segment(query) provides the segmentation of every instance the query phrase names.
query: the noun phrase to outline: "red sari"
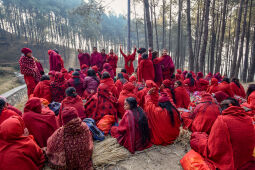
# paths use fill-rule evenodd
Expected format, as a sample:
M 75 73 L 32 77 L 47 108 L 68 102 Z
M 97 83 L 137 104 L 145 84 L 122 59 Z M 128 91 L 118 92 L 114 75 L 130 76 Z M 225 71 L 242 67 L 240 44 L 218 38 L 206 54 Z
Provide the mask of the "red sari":
M 191 128 L 192 133 L 193 132 L 204 132 L 208 134 L 210 134 L 211 128 L 213 125 L 215 121 L 220 114 L 220 109 L 219 105 L 214 102 L 213 99 L 210 94 L 204 94 L 201 99 L 201 100 L 197 106 L 196 106 L 192 115 L 193 120 Z
M 10 117 L 15 116 L 21 116 L 17 114 L 17 113 L 10 109 L 5 108 L 1 111 L 3 112 L 0 112 L 0 124 L 4 121 Z
M 118 56 L 114 53 L 111 54 L 110 52 L 107 57 L 106 62 L 110 64 L 114 72 L 114 76 L 116 76 L 116 71 L 118 59 Z
M 179 116 L 179 114 L 173 109 L 172 111 L 174 115 L 173 117 L 175 122 L 173 126 L 171 123 L 171 119 L 169 114 L 167 110 L 160 107 L 159 107 L 153 103 L 151 99 L 152 97 L 148 94 L 145 98 L 145 110 L 148 120 L 149 126 L 151 130 L 152 133 L 151 142 L 156 145 L 165 145 L 172 144 L 174 141 L 179 135 L 179 134 L 181 123 Z
M 55 75 L 54 81 L 50 84 L 51 89 L 51 93 L 52 101 L 58 102 L 61 103 L 61 102 L 65 97 L 65 91 L 68 86 L 66 82 L 63 74 L 59 72 L 58 71 Z
M 230 84 L 224 81 L 222 82 L 218 85 L 218 91 L 220 91 L 224 92 L 230 96 L 231 97 L 235 96 L 234 95 L 234 93 L 232 92 Z
M 134 71 L 133 61 L 135 60 L 136 52 L 136 48 L 135 48 L 133 53 L 132 54 L 127 56 L 127 55 L 123 53 L 122 49 L 120 47 L 120 52 L 123 56 L 125 61 L 125 68 L 127 72 L 128 75 L 132 75 Z
M 44 112 L 43 113 L 40 99 L 36 97 L 31 97 L 33 98 L 29 99 L 25 106 L 24 110 L 23 119 L 28 130 L 30 134 L 34 136 L 35 140 L 41 148 L 42 147 L 46 147 L 48 138 L 52 135 L 57 128 L 58 128 L 56 120 L 55 115 L 50 112 Z
M 60 72 L 63 67 L 64 69 L 64 62 L 60 55 L 53 50 L 49 50 L 48 52 L 49 56 L 50 70 L 51 71 L 56 71 Z
M 152 146 L 150 142 L 148 140 L 144 145 L 142 142 L 142 136 L 139 130 L 138 119 L 139 118 L 135 118 L 134 113 L 130 110 L 128 110 L 124 115 L 118 126 L 113 126 L 111 130 L 111 135 L 118 140 L 118 143 L 123 146 L 127 149 L 133 154 L 136 152 L 134 151 L 141 151 L 148 148 Z
M 218 80 L 216 78 L 212 78 L 211 81 L 211 85 L 208 87 L 207 92 L 208 93 L 210 93 L 211 94 L 216 92 L 219 91 L 218 88 Z
M 0 158 L 1 162 L 0 167 L 1 170 L 18 170 L 16 169 L 25 170 L 38 170 L 43 167 L 45 159 L 43 153 L 41 149 L 36 143 L 31 135 L 27 136 L 23 136 L 25 126 L 23 120 L 19 117 L 15 117 L 15 116 L 8 119 L 1 124 L 0 125 Z
M 176 107 L 179 108 L 183 108 L 188 109 L 188 107 L 191 101 L 190 102 L 190 97 L 187 90 L 185 90 L 187 89 L 181 86 L 178 87 L 174 89 L 174 90 L 176 102 Z
M 36 86 L 34 90 L 34 97 L 43 98 L 47 100 L 47 101 L 51 103 L 52 99 L 51 98 L 50 80 L 43 80 L 45 81 L 40 81 Z
M 108 86 L 108 91 L 111 92 L 114 97 L 118 98 L 119 94 L 118 96 L 118 91 L 116 87 L 112 78 L 105 78 L 107 79 L 100 80 L 101 85 L 102 84 L 106 84 L 104 85 Z
M 61 103 L 60 112 L 59 110 L 58 120 L 59 126 L 62 126 L 63 125 L 62 114 L 62 110 L 66 107 L 73 107 L 77 110 L 79 118 L 83 120 L 85 117 L 86 119 L 85 111 L 82 99 L 78 94 L 76 97 L 66 97 Z
M 116 123 L 117 121 L 117 100 L 109 91 L 109 90 L 108 86 L 104 84 L 100 84 L 98 88 L 98 92 L 92 96 L 89 97 L 84 107 L 85 107 L 85 113 L 87 118 L 92 118 L 98 123 L 102 117 L 103 118 L 106 115 L 113 115 L 115 118 Z
M 240 87 L 233 82 L 231 82 L 230 85 L 230 87 L 232 91 L 234 94 L 235 95 L 245 98 L 246 96 L 246 94 L 244 88 L 240 82 Z
M 209 136 L 205 133 L 199 133 L 197 132 L 192 134 L 190 142 L 191 148 L 202 155 L 204 158 L 216 168 L 223 169 L 239 169 L 253 159 L 252 156 L 255 144 L 255 135 L 254 126 L 250 117 L 246 115 L 244 110 L 240 107 L 235 106 L 231 106 L 222 112 L 222 115 L 218 116 L 218 117 L 213 125 Z
M 140 82 L 148 80 L 153 80 L 154 82 L 155 74 L 153 63 L 150 59 L 142 59 L 139 65 L 139 72 L 138 81 Z

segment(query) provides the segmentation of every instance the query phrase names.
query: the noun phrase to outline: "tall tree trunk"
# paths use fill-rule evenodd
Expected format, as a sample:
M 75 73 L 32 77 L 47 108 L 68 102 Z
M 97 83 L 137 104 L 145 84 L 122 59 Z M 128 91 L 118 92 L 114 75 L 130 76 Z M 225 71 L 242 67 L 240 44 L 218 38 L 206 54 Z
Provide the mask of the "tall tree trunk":
M 146 21 L 146 17 L 145 4 L 144 6 L 144 26 L 145 40 L 145 48 L 148 48 L 148 41 L 147 28 Z
M 235 40 L 235 44 L 233 54 L 233 60 L 231 68 L 231 72 L 230 77 L 234 77 L 235 73 L 237 59 L 237 55 L 239 43 L 240 28 L 242 16 L 242 12 L 244 0 L 240 0 L 239 10 L 238 12 L 238 16 L 236 24 Z
M 210 4 L 210 0 L 206 0 L 206 4 L 205 8 L 206 8 L 205 12 L 204 27 L 204 31 L 203 42 L 201 51 L 200 56 L 200 70 L 202 71 L 204 67 L 205 63 L 205 57 L 207 44 L 208 36 L 208 26 L 209 18 Z
M 209 66 L 210 64 L 209 68 L 209 70 L 212 74 L 213 73 L 214 67 L 214 57 L 215 49 L 216 39 L 215 24 L 215 1 L 217 0 L 213 0 L 212 7 L 211 16 L 212 14 L 212 19 L 211 34 L 211 40 L 210 53 L 208 60 L 210 61 Z
M 197 61 L 196 63 L 198 57 L 197 54 L 198 38 L 199 40 L 198 36 L 199 38 L 199 30 L 200 26 L 199 28 L 200 23 L 199 25 L 200 21 L 200 2 L 201 4 L 200 0 L 198 2 L 198 7 L 196 19 L 196 25 L 197 25 L 195 33 L 195 38 L 194 51 L 194 55 L 195 65 L 194 63 L 195 67 L 194 65 L 195 69 L 197 65 Z
M 239 72 L 241 60 L 243 56 L 243 51 L 244 39 L 246 31 L 246 22 L 247 24 L 246 19 L 247 19 L 246 16 L 247 18 L 248 4 L 249 0 L 245 0 L 244 13 L 243 25 L 241 37 L 241 41 L 239 49 L 239 54 L 235 70 L 235 72 L 234 76 L 237 78 L 239 74 Z
M 130 0 L 128 0 L 128 51 L 132 50 L 131 49 L 130 35 Z
M 171 55 L 172 48 L 171 50 L 172 46 L 171 44 L 172 44 L 171 30 L 173 29 L 171 29 L 172 25 L 172 0 L 170 0 L 170 8 L 169 23 L 169 54 Z
M 159 45 L 158 34 L 157 23 L 156 12 L 155 8 L 156 8 L 155 0 L 153 0 L 153 8 L 154 18 L 154 22 L 156 37 L 156 41 L 157 49 L 159 52 Z
M 182 0 L 177 1 L 179 2 L 178 19 L 178 26 L 177 30 L 178 28 L 177 33 L 177 48 L 176 53 L 177 63 L 177 67 L 181 66 L 180 65 L 179 60 L 180 62 L 180 56 L 181 58 L 180 53 L 180 38 L 181 34 L 180 36 L 181 32 L 181 20 L 182 4 Z
M 137 20 L 137 16 L 136 12 L 135 3 L 134 4 L 134 9 L 135 17 L 136 29 L 137 43 L 137 47 L 139 48 L 140 47 L 139 40 L 139 33 Z
M 251 59 L 251 63 L 248 74 L 248 80 L 246 81 L 251 82 L 255 81 L 254 80 L 255 68 L 255 26 L 254 24 L 253 31 L 253 35 L 252 46 Z
M 246 82 L 247 81 L 247 77 L 248 63 L 249 50 L 250 36 L 250 28 L 252 9 L 252 0 L 251 0 L 250 4 L 248 24 L 246 34 L 246 42 L 245 55 L 244 64 L 242 78 L 243 82 Z
M 166 4 L 165 0 L 163 0 L 163 16 L 162 20 L 163 18 L 162 32 L 162 49 L 165 48 L 165 34 L 166 36 L 165 29 L 165 2 Z
M 190 0 L 187 0 L 187 28 L 188 38 L 189 54 L 189 70 L 194 70 L 194 58 L 193 51 L 192 42 L 191 27 L 190 11 Z
M 149 47 L 153 49 L 153 35 L 151 22 L 150 17 L 149 8 L 149 4 L 148 0 L 144 0 L 145 12 L 146 16 L 146 20 L 148 35 L 148 41 Z

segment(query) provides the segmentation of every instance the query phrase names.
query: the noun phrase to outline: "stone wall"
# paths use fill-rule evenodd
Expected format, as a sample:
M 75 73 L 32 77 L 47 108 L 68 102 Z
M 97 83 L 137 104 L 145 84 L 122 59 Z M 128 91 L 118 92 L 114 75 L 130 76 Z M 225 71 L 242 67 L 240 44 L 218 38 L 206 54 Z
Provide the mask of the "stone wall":
M 19 86 L 5 93 L 0 95 L 1 96 L 5 97 L 7 100 L 9 104 L 14 105 L 21 102 L 21 101 L 24 97 L 25 96 L 27 95 L 27 90 L 26 85 L 23 85 Z

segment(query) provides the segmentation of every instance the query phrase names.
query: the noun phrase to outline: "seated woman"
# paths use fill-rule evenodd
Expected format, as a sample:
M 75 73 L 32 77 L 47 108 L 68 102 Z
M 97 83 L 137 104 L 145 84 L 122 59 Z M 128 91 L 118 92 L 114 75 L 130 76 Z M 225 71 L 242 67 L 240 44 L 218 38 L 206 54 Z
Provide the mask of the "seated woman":
M 111 130 L 111 135 L 118 140 L 118 143 L 123 146 L 127 149 L 133 154 L 136 151 L 140 151 L 148 148 L 151 147 L 150 138 L 150 130 L 149 128 L 147 119 L 144 112 L 141 108 L 137 106 L 137 102 L 135 98 L 130 97 L 125 100 L 125 104 L 124 106 L 126 111 L 122 119 L 119 124 L 119 126 L 113 126 Z
M 42 168 L 44 164 L 45 160 L 43 153 L 39 146 L 36 143 L 31 135 L 27 136 L 24 123 L 21 117 L 17 116 L 14 116 L 7 119 L 1 124 L 0 125 L 0 161 L 1 159 L 0 168 L 2 170 L 18 170 L 16 169 L 25 170 L 30 170 L 28 169 L 38 170 Z
M 255 116 L 254 118 L 255 114 L 255 84 L 250 84 L 247 91 L 247 102 L 242 104 L 242 107 L 245 109 L 246 113 L 252 117 L 253 117 L 253 118 L 255 122 Z
M 72 74 L 72 78 L 67 81 L 68 87 L 74 87 L 76 90 L 77 94 L 81 97 L 83 96 L 84 89 L 84 85 L 83 84 L 84 80 L 80 77 L 80 73 L 77 71 L 76 71 Z
M 124 84 L 128 82 L 128 80 L 124 78 L 123 73 L 118 73 L 117 81 L 115 83 L 116 89 L 117 87 L 118 95 L 119 95 L 122 90 Z
M 111 78 L 114 79 L 114 70 L 113 70 L 111 65 L 109 63 L 105 63 L 103 66 L 103 71 L 100 73 L 103 74 L 104 72 L 108 72 L 109 73 Z
M 183 108 L 188 109 L 188 107 L 191 101 L 190 102 L 190 97 L 187 90 L 182 86 L 182 82 L 180 81 L 176 81 L 174 85 L 174 91 L 175 101 L 176 101 L 175 103 L 177 108 Z
M 91 95 L 96 93 L 97 89 L 97 88 L 99 85 L 100 81 L 97 76 L 95 71 L 93 69 L 89 69 L 87 72 L 87 77 L 85 77 L 83 85 L 85 90 L 84 91 L 83 98 L 86 99 Z
M 61 126 L 63 125 L 62 114 L 62 110 L 66 107 L 73 107 L 77 110 L 79 118 L 83 119 L 86 118 L 85 111 L 83 104 L 82 98 L 76 93 L 76 89 L 74 87 L 70 87 L 65 90 L 66 97 L 61 103 L 60 111 L 58 116 L 58 120 L 59 126 Z
M 54 81 L 50 84 L 51 88 L 51 93 L 52 101 L 56 102 L 61 103 L 61 102 L 65 97 L 65 91 L 68 86 L 66 82 L 63 74 L 59 72 L 56 72 L 55 74 Z
M 47 142 L 48 138 L 52 135 L 57 128 L 58 128 L 56 120 L 55 115 L 47 112 L 42 113 L 42 107 L 40 99 L 36 97 L 32 97 L 32 98 L 28 100 L 25 106 L 24 110 L 23 119 L 28 130 L 30 134 L 34 136 L 35 140 L 41 148 L 47 146 Z
M 202 72 L 198 72 L 197 75 L 196 83 L 197 85 L 197 91 L 206 91 L 209 85 L 209 81 L 208 81 L 203 78 L 204 76 Z
M 192 93 L 195 92 L 197 87 L 196 86 L 196 82 L 192 75 L 192 73 L 188 73 L 187 76 L 188 77 L 184 80 L 183 84 L 187 86 L 187 90 Z
M 0 96 L 0 99 L 4 100 L 4 101 L 6 104 L 6 109 L 12 110 L 13 111 L 19 115 L 20 116 L 22 116 L 22 111 L 21 111 L 15 107 L 8 103 L 7 99 L 4 97 Z
M 111 115 L 115 117 L 115 121 L 117 122 L 117 98 L 115 98 L 109 90 L 109 86 L 103 83 L 99 85 L 97 93 L 92 96 L 90 96 L 85 104 L 85 113 L 87 118 L 93 118 L 97 124 L 100 120 L 102 118 L 106 115 Z
M 230 79 L 225 77 L 225 79 L 224 77 L 222 81 L 218 86 L 218 91 L 220 91 L 224 92 L 231 97 L 235 96 L 234 95 L 234 93 L 232 91 L 230 84 Z
M 124 107 L 124 103 L 126 99 L 126 98 L 131 97 L 138 99 L 137 98 L 137 97 L 134 92 L 135 90 L 135 86 L 130 82 L 129 82 L 125 84 L 122 91 L 121 91 L 118 101 L 118 109 L 119 117 L 121 117 L 122 118 L 125 112 Z
M 56 130 L 52 136 L 48 140 L 47 145 L 47 149 L 46 153 L 49 161 L 49 166 L 53 169 L 84 169 L 89 170 L 93 169 L 92 161 L 93 143 L 92 137 L 90 131 L 88 127 L 78 116 L 77 110 L 72 107 L 65 107 L 62 113 L 63 126 Z
M 168 93 L 162 92 L 160 98 L 159 96 L 158 106 L 154 104 L 153 104 L 151 95 L 150 95 L 155 89 L 152 88 L 148 93 L 148 94 L 145 99 L 145 110 L 148 120 L 149 126 L 152 132 L 151 139 L 152 143 L 156 145 L 165 145 L 172 144 L 174 141 L 179 135 L 180 128 L 181 124 L 179 112 L 177 110 L 171 103 L 167 94 Z
M 218 88 L 218 80 L 216 78 L 212 78 L 211 81 L 210 85 L 207 90 L 208 91 L 206 92 L 211 94 L 216 92 L 219 91 Z
M 7 103 L 5 99 L 1 97 L 0 100 L 0 124 L 7 119 L 12 116 L 21 116 L 18 114 L 14 111 L 8 108 L 8 107 Z
M 118 96 L 118 91 L 116 87 L 112 78 L 111 78 L 109 73 L 108 72 L 104 72 L 102 75 L 100 82 L 102 84 L 106 84 L 104 85 L 108 86 L 108 91 L 110 91 L 113 95 L 114 97 L 118 98 L 119 94 Z
M 46 75 L 43 75 L 41 78 L 40 82 L 37 84 L 34 90 L 34 97 L 43 98 L 47 100 L 49 102 L 51 102 L 52 99 L 51 98 L 50 80 L 50 77 Z
M 246 94 L 244 88 L 240 82 L 239 83 L 239 79 L 235 78 L 233 78 L 231 84 L 230 82 L 230 87 L 234 95 L 235 95 L 245 98 L 246 96 Z
M 238 101 L 232 98 L 229 98 L 221 103 L 222 110 L 222 115 L 219 115 L 212 127 L 211 131 L 209 135 L 205 133 L 196 132 L 191 135 L 190 145 L 192 149 L 199 153 L 204 157 L 208 164 L 212 164 L 213 169 L 227 170 L 242 169 L 254 169 L 254 162 L 253 164 L 253 168 L 249 166 L 252 165 L 252 159 L 254 159 L 252 155 L 255 144 L 255 135 L 254 126 L 250 117 L 245 114 L 245 110 L 240 107 Z

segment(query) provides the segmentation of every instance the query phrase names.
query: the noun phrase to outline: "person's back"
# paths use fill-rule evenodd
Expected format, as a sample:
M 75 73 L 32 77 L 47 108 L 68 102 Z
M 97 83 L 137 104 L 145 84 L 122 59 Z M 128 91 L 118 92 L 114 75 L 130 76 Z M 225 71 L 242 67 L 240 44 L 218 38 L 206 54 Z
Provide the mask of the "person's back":
M 231 84 L 230 82 L 230 87 L 234 95 L 235 95 L 245 98 L 246 96 L 246 94 L 244 88 L 237 78 L 233 78 Z
M 100 79 L 95 80 L 97 79 L 89 76 L 87 76 L 86 78 L 85 76 L 84 82 L 84 86 L 85 90 L 89 91 L 89 92 L 93 91 L 96 92 L 98 86 L 100 81 L 98 80 Z
M 118 98 L 119 94 L 118 96 L 118 91 L 115 85 L 113 80 L 110 76 L 108 72 L 104 72 L 102 75 L 102 77 L 100 81 L 100 84 L 106 84 L 104 85 L 108 86 L 108 90 L 112 93 L 114 97 Z
M 149 55 L 145 54 L 143 55 L 143 59 L 140 64 L 139 68 L 140 72 L 140 77 L 139 75 L 140 80 L 138 81 L 142 82 L 140 81 L 152 80 L 154 81 L 155 76 L 155 72 L 154 68 L 153 63 L 150 59 L 147 58 L 149 57 L 144 57 Z
M 62 73 L 58 72 L 55 75 L 53 83 L 52 81 L 50 85 L 51 87 L 51 91 L 52 101 L 57 102 L 61 102 L 65 97 L 65 91 L 68 86 L 64 78 L 64 75 Z
M 25 106 L 23 116 L 24 122 L 29 131 L 30 134 L 34 136 L 35 140 L 41 148 L 42 147 L 46 147 L 47 143 L 47 139 L 51 136 L 58 127 L 57 124 L 56 119 L 54 114 L 49 113 L 45 112 L 43 113 L 40 99 L 36 97 L 31 97 L 33 98 L 29 99 Z
M 49 166 L 54 169 L 93 169 L 92 161 L 93 143 L 92 137 L 89 129 L 87 125 L 78 118 L 78 114 L 75 108 L 71 107 L 66 107 L 63 111 L 62 116 L 63 122 L 63 126 L 56 130 L 52 136 L 48 140 L 47 145 L 47 149 L 46 153 L 49 161 Z
M 22 133 L 24 133 L 24 124 L 23 120 L 19 117 L 14 116 L 4 121 L 0 126 L 0 162 L 1 160 L 0 169 L 3 170 L 14 170 L 19 169 L 24 170 L 36 170 L 42 168 L 45 160 L 43 153 L 39 146 L 34 142 L 33 136 L 26 136 Z
M 218 85 L 218 91 L 222 91 L 229 95 L 231 97 L 235 96 L 234 95 L 230 86 L 230 82 L 228 78 L 224 78 L 222 82 Z
M 223 110 L 222 115 L 218 116 L 218 117 L 213 125 L 209 136 L 204 133 L 193 133 L 190 142 L 191 148 L 198 152 L 203 156 L 218 169 L 237 169 L 241 168 L 245 166 L 249 170 L 249 161 L 253 160 L 252 156 L 255 144 L 255 135 L 254 126 L 250 117 L 246 115 L 244 110 L 240 107 L 238 102 L 234 99 L 230 98 L 221 102 L 221 106 Z
M 176 83 L 175 81 L 175 87 L 174 92 L 176 103 L 176 107 L 179 108 L 185 108 L 187 109 L 191 101 L 190 102 L 190 97 L 187 90 L 182 86 L 182 82 L 181 81 L 177 81 Z
M 153 144 L 160 145 L 167 145 L 173 143 L 175 139 L 179 136 L 179 134 L 181 123 L 178 112 L 171 103 L 167 94 L 163 92 L 160 97 L 159 100 L 159 106 L 158 106 L 154 104 L 153 103 L 151 99 L 151 95 L 147 95 L 145 99 L 145 110 L 148 120 L 149 126 L 151 130 L 152 134 L 151 136 L 152 136 L 151 140 Z M 150 94 L 151 89 L 148 93 Z
M 212 125 L 220 114 L 220 109 L 219 105 L 214 102 L 210 94 L 204 94 L 202 97 L 202 98 L 198 105 L 196 106 L 192 115 L 193 121 L 191 127 L 191 131 L 194 132 L 205 132 L 208 134 L 210 133 Z
M 21 116 L 17 114 L 17 113 L 10 109 L 8 109 L 7 103 L 4 98 L 1 97 L 0 100 L 0 124 L 7 119 L 12 116 Z
M 51 98 L 50 82 L 50 78 L 48 76 L 44 75 L 43 75 L 40 82 L 37 84 L 34 90 L 34 97 L 43 98 L 47 100 L 49 101 L 47 102 L 51 102 L 52 99 Z
M 71 79 L 67 81 L 67 83 L 69 87 L 73 87 L 75 88 L 78 95 L 82 97 L 83 96 L 84 88 L 83 82 L 84 80 L 80 77 L 80 73 L 76 71 L 72 74 L 72 78 Z

